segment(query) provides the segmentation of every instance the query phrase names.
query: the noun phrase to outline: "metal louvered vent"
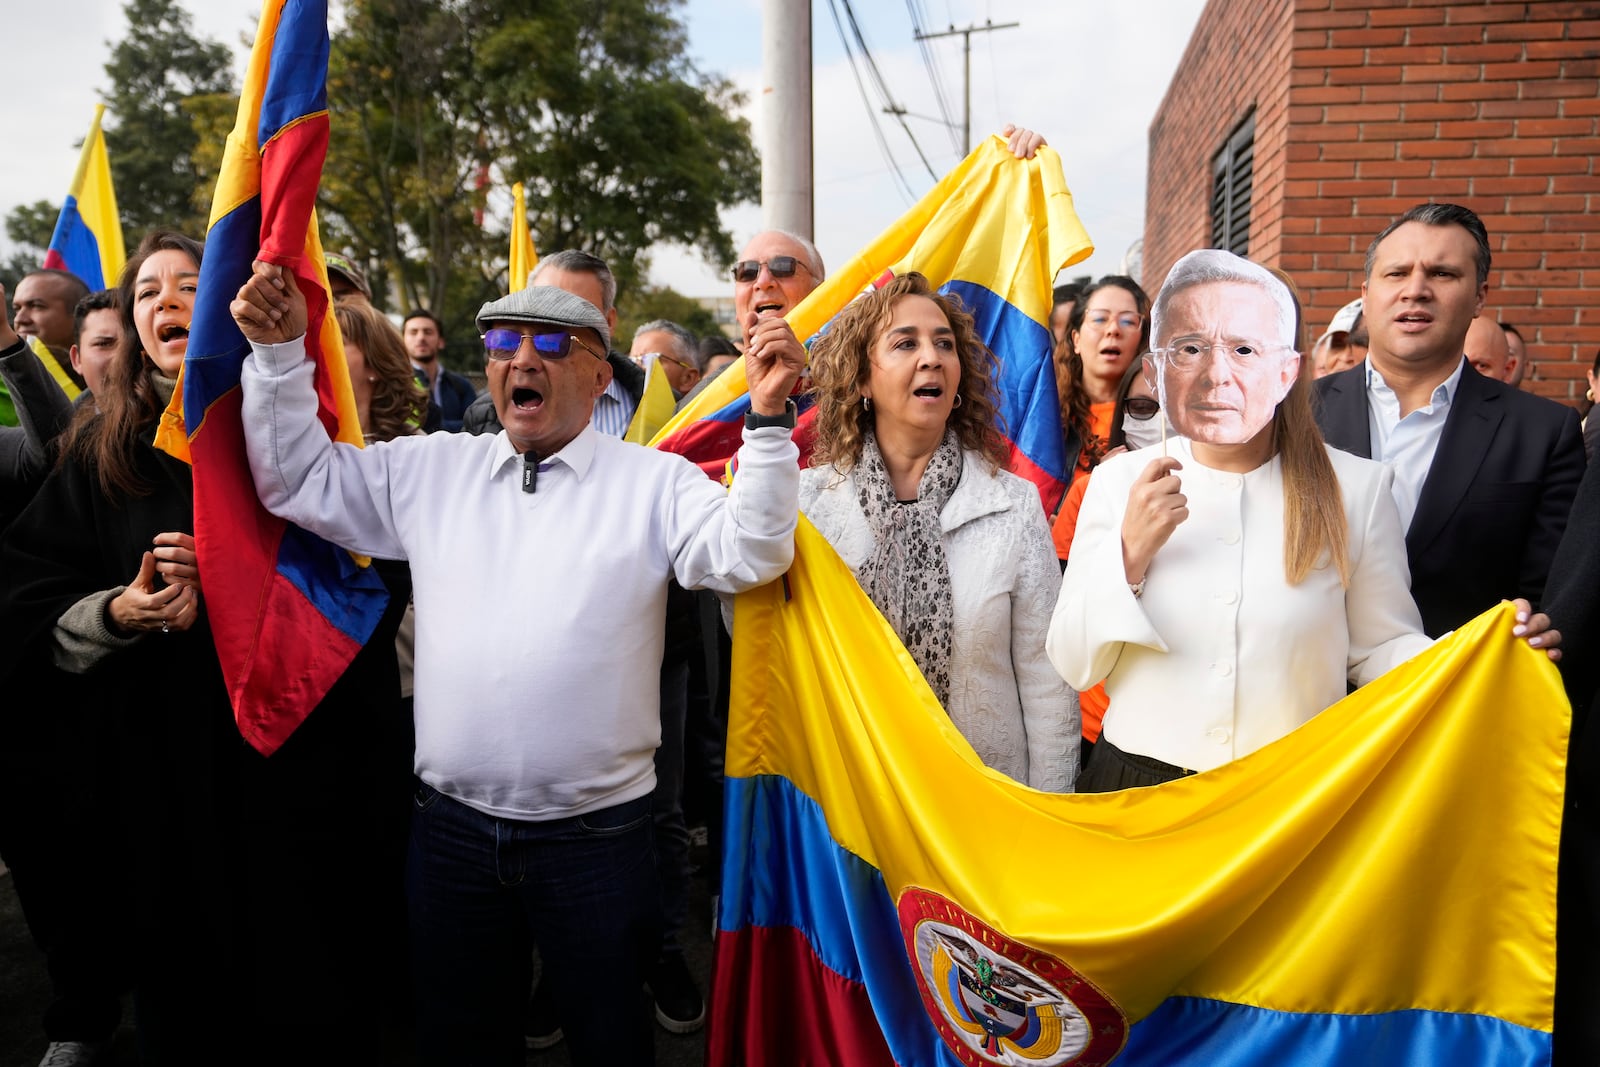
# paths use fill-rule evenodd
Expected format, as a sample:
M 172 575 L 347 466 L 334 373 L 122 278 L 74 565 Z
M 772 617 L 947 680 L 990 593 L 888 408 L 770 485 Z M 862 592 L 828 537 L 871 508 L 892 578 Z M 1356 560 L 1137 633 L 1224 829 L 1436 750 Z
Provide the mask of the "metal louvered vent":
M 1213 160 L 1213 185 L 1211 203 L 1211 245 L 1242 256 L 1248 255 L 1253 171 L 1254 115 L 1252 111 L 1229 136 Z

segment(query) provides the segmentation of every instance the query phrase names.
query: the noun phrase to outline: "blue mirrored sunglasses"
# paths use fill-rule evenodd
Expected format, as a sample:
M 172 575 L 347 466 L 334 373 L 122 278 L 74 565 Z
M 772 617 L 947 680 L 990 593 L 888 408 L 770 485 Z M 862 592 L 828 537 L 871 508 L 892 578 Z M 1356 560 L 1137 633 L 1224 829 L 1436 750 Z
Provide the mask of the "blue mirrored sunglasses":
M 593 347 L 571 333 L 555 332 L 525 334 L 512 329 L 496 328 L 483 333 L 482 339 L 488 358 L 501 361 L 513 359 L 526 339 L 532 341 L 534 349 L 542 358 L 558 360 L 568 358 L 575 344 L 601 359 L 606 358 L 604 353 L 596 351 Z

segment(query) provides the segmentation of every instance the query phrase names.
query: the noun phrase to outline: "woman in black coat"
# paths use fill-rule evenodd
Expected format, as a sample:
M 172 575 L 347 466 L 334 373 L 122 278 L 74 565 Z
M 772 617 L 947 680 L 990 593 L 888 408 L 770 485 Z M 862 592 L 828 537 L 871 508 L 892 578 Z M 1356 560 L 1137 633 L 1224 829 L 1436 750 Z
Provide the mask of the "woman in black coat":
M 133 868 L 102 871 L 133 903 L 135 1000 L 142 1054 L 149 1063 L 298 1063 L 371 1061 L 390 961 L 384 946 L 398 941 L 387 902 L 403 883 L 395 828 L 405 825 L 409 772 L 393 639 L 408 589 L 393 598 L 384 622 L 328 696 L 271 758 L 260 756 L 239 734 L 206 617 L 204 577 L 196 561 L 190 467 L 153 447 L 154 432 L 183 365 L 202 249 L 183 235 L 156 232 L 131 256 L 120 283 L 126 343 L 95 406 L 81 406 L 63 438 L 60 463 L 0 543 L 0 676 L 70 680 L 75 698 L 93 706 L 119 744 L 121 818 L 137 859 Z M 48 695 L 32 713 L 49 714 Z

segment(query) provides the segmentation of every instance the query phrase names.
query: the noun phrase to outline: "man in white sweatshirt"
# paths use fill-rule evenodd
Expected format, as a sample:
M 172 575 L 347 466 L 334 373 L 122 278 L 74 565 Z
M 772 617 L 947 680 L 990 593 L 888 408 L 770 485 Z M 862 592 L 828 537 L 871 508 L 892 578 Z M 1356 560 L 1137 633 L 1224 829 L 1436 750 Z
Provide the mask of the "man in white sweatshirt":
M 637 995 L 660 944 L 650 810 L 667 583 L 735 592 L 778 578 L 792 560 L 798 479 L 791 392 L 804 355 L 797 345 L 757 344 L 746 355 L 752 404 L 734 487 L 726 492 L 683 458 L 603 437 L 588 424 L 594 402 L 610 381 L 608 322 L 591 303 L 553 286 L 530 287 L 485 305 L 478 318 L 502 432 L 493 436 L 442 434 L 401 438 L 364 449 L 331 442 L 317 419 L 312 366 L 304 356 L 305 306 L 290 273 L 261 263 L 231 308 L 253 351 L 242 373 L 247 444 L 257 491 L 268 510 L 356 553 L 410 561 L 417 607 L 415 694 L 417 791 L 407 877 L 419 1044 L 423 1064 L 521 1065 L 532 939 L 537 941 L 575 1064 L 650 1064 L 652 1029 Z

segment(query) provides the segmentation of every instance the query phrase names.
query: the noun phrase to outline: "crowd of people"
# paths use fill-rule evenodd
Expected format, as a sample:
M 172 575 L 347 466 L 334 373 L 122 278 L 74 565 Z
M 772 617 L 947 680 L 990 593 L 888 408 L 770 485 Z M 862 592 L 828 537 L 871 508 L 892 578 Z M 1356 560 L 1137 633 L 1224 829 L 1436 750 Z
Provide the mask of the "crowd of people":
M 203 247 L 180 233 L 149 234 L 112 291 L 94 293 L 60 271 L 29 275 L 0 329 L 0 366 L 17 418 L 0 435 L 0 675 L 50 711 L 5 717 L 0 772 L 0 845 L 54 984 L 43 1066 L 94 1063 L 133 991 L 141 1054 L 150 1064 L 374 1062 L 373 1022 L 407 1002 L 422 1064 L 521 1064 L 526 1050 L 566 1040 L 574 1064 L 652 1063 L 652 1021 L 681 1034 L 704 1025 L 705 999 L 682 955 L 690 871 L 686 793 L 718 790 L 733 633 L 718 602 L 784 573 L 802 511 L 837 551 L 982 762 L 1022 784 L 1051 793 L 1141 788 L 1221 766 L 1270 743 L 1503 599 L 1516 602 L 1512 633 L 1562 665 L 1576 709 L 1594 700 L 1596 495 L 1578 411 L 1516 389 L 1529 364 L 1518 332 L 1489 313 L 1490 239 L 1477 215 L 1453 204 L 1426 204 L 1381 228 L 1368 251 L 1364 285 L 1312 342 L 1293 278 L 1217 249 L 1183 256 L 1153 295 L 1124 275 L 1058 291 L 1050 322 L 1070 489 L 1056 508 L 1006 468 L 994 360 L 961 302 L 910 272 L 852 301 L 808 352 L 784 319 L 826 276 L 821 256 L 804 236 L 767 230 L 748 241 L 732 271 L 739 343 L 652 320 L 619 352 L 615 279 L 602 259 L 575 248 L 544 257 L 526 286 L 484 305 L 476 318 L 488 390 L 443 366 L 444 325 L 425 308 L 391 320 L 350 258 L 330 255 L 327 266 L 365 447 L 332 442 L 319 426 L 304 297 L 291 273 L 261 262 L 230 308 L 250 347 L 241 382 L 250 473 L 268 511 L 378 564 L 391 606 L 351 667 L 277 754 L 265 758 L 240 739 L 209 630 L 189 468 L 152 445 L 184 360 Z M 682 406 L 740 357 L 751 396 L 735 480 L 726 490 L 681 457 L 621 441 L 655 367 Z M 807 467 L 793 439 L 798 388 L 817 406 Z M 1562 905 L 1591 914 L 1598 899 L 1573 862 Z M 1575 819 L 1561 848 L 1586 855 L 1587 822 Z M 1014 153 L 1031 157 L 1038 135 L 1007 130 Z M 1558 1044 L 1595 1023 L 1558 1015 Z M 1575 959 L 1566 994 L 1590 978 Z

